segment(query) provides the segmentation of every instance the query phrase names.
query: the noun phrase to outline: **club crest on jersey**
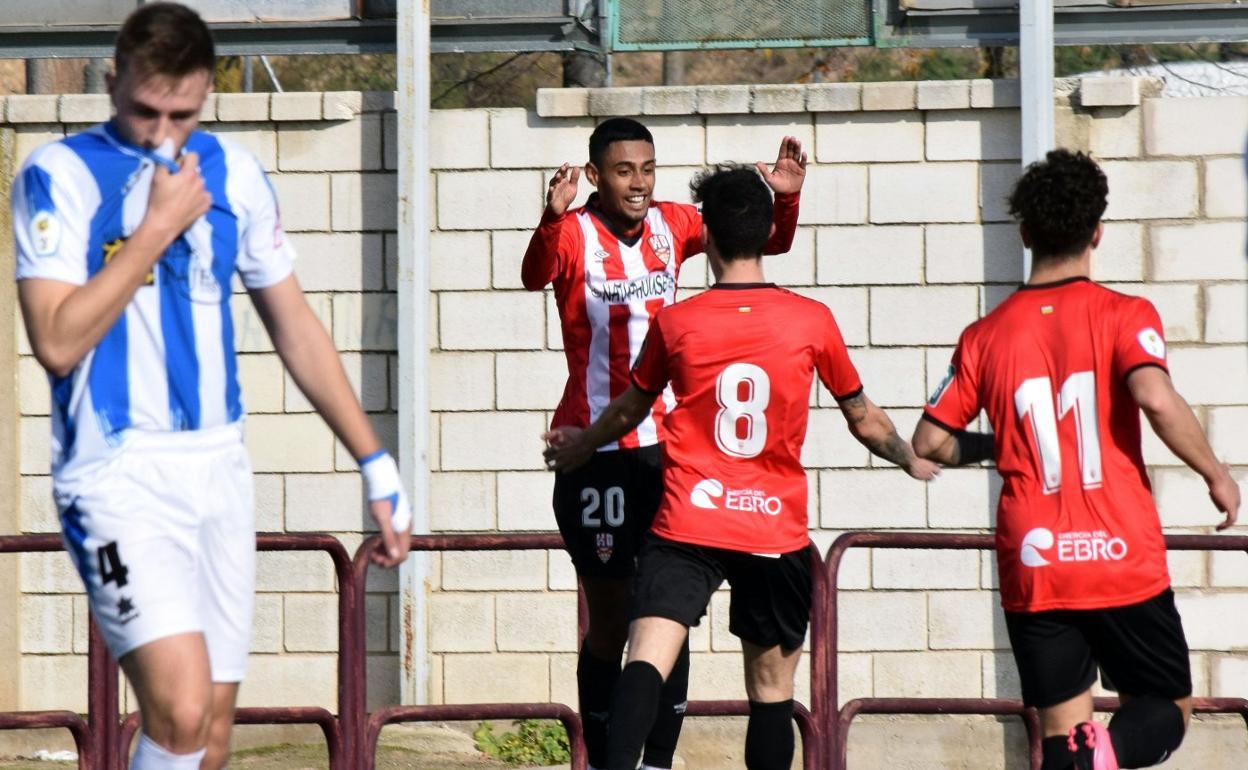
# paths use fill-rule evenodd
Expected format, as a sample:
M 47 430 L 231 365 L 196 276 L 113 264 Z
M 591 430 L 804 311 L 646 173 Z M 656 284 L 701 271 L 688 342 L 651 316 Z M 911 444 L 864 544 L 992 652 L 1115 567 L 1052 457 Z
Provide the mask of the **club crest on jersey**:
M 1107 561 L 1121 561 L 1127 556 L 1129 549 L 1126 541 L 1103 530 L 1091 531 L 1069 531 L 1055 534 L 1046 528 L 1034 528 L 1026 533 L 1021 543 L 1019 557 L 1024 566 L 1038 568 L 1050 565 L 1053 558 L 1062 563 L 1081 563 Z M 1056 554 L 1048 553 L 1056 546 Z
M 62 230 L 60 222 L 56 215 L 51 211 L 44 210 L 37 213 L 30 222 L 29 229 L 29 234 L 35 254 L 40 257 L 54 256 L 58 251 Z
M 1165 344 L 1164 340 L 1158 332 L 1152 327 L 1148 327 L 1139 332 L 1137 339 L 1143 350 L 1153 357 L 1160 359 L 1165 359 Z
M 653 253 L 665 266 L 669 263 L 671 256 L 671 245 L 666 235 L 660 234 L 654 234 L 648 239 L 648 243 Z
M 611 559 L 614 551 L 614 534 L 605 532 L 596 534 L 596 553 L 601 562 L 606 563 Z

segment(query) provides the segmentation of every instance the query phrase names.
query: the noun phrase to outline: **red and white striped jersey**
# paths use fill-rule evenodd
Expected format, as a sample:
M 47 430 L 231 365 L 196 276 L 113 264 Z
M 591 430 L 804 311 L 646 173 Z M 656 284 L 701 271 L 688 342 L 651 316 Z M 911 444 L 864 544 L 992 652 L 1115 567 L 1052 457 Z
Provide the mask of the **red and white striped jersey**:
M 674 302 L 680 266 L 687 257 L 703 252 L 701 213 L 692 205 L 653 201 L 636 241 L 622 241 L 596 211 L 596 193 L 585 206 L 555 217 L 544 214 L 524 256 L 521 278 L 526 289 L 537 291 L 553 282 L 569 375 L 551 426 L 588 427 L 610 403 L 630 386 L 630 367 L 639 352 L 651 322 L 661 308 Z M 663 440 L 662 416 L 675 404 L 669 388 L 655 403 L 651 413 L 635 430 L 598 451 L 649 446 Z M 798 195 L 776 195 L 774 214 L 776 232 L 765 248 L 765 254 L 784 253 L 791 245 L 798 217 Z

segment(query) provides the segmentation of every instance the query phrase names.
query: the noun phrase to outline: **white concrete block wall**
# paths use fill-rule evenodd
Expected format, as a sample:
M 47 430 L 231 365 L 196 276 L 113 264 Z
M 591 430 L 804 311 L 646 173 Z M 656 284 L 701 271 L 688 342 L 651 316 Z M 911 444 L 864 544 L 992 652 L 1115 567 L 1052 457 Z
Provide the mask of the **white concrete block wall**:
M 521 288 L 518 270 L 552 170 L 564 161 L 581 165 L 596 115 L 642 113 L 655 136 L 661 196 L 686 201 L 688 175 L 707 162 L 770 160 L 782 135 L 801 137 L 811 158 L 794 252 L 763 263 L 773 279 L 831 306 L 870 393 L 908 434 L 927 395 L 942 375 L 960 330 L 1005 296 L 1021 276 L 1020 243 L 1003 201 L 1018 173 L 1017 83 L 965 80 L 944 85 L 902 83 L 539 92 L 539 115 L 513 109 L 435 111 L 431 124 L 433 215 L 430 262 L 431 525 L 434 531 L 552 531 L 551 476 L 540 468 L 540 436 L 567 377 L 552 292 L 530 294 Z M 1139 88 L 1104 88 L 1079 113 L 1090 149 L 1104 159 L 1112 190 L 1106 236 L 1093 270 L 1099 281 L 1155 301 L 1166 327 L 1175 379 L 1225 460 L 1248 467 L 1242 436 L 1248 427 L 1248 272 L 1242 99 L 1141 100 Z M 381 432 L 393 437 L 396 404 L 396 142 L 392 98 L 347 94 L 218 97 L 212 125 L 259 154 L 282 200 L 285 224 L 302 256 L 297 271 L 316 313 L 342 351 L 352 383 Z M 904 551 L 850 551 L 841 570 L 840 697 L 907 695 L 1018 696 L 990 554 Z M 538 551 L 443 555 L 430 559 L 430 701 L 575 700 L 575 576 L 564 553 Z M 281 368 L 260 323 L 241 295 L 234 308 L 257 483 L 257 521 L 261 530 L 330 531 L 353 548 L 369 530 L 352 464 Z M 804 460 L 810 470 L 813 537 L 822 548 L 847 529 L 982 531 L 990 527 L 1000 483 L 990 468 L 954 469 L 926 488 L 878 462 L 849 436 L 831 398 L 815 394 Z M 252 673 L 243 701 L 333 706 L 334 580 L 321 555 L 265 554 L 260 560 Z M 58 688 L 25 687 L 23 708 L 75 707 L 85 700 L 85 609 L 76 575 L 62 555 L 22 556 L 21 677 Z M 1230 555 L 1182 554 L 1171 559 L 1203 692 L 1243 695 L 1242 620 L 1248 562 Z M 55 513 L 47 502 L 47 385 L 19 331 L 23 531 L 56 531 Z M 1175 462 L 1146 428 L 1146 451 L 1163 520 L 1176 531 L 1206 531 L 1216 520 L 1199 479 Z M 692 637 L 697 697 L 741 698 L 738 645 L 727 633 L 727 601 L 719 595 Z M 398 606 L 393 573 L 370 578 L 368 651 L 373 706 L 397 699 Z M 91 103 L 10 96 L 4 103 L 19 157 L 60 134 Z M 681 286 L 705 286 L 705 262 L 691 261 Z

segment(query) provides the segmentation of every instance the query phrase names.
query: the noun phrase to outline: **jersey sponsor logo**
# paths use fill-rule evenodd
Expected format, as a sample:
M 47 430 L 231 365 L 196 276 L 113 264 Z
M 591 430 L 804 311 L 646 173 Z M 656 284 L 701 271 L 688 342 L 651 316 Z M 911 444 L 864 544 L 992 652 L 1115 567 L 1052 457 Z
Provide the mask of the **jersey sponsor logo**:
M 29 229 L 29 234 L 36 256 L 47 257 L 55 255 L 59 248 L 62 230 L 61 222 L 54 212 L 44 210 L 37 213 L 30 222 Z
M 670 242 L 666 236 L 662 234 L 655 234 L 648 239 L 648 243 L 653 253 L 665 266 L 669 263 L 671 256 L 671 247 Z
M 590 292 L 594 298 L 609 304 L 626 304 L 635 299 L 657 299 L 662 298 L 675 289 L 675 278 L 669 273 L 661 270 L 635 279 L 607 280 L 597 284 L 590 275 L 586 275 L 586 282 Z
M 108 264 L 112 260 L 125 244 L 126 237 L 120 237 L 103 244 L 103 263 Z M 154 285 L 154 268 L 145 275 L 143 286 L 150 286 Z
M 1143 350 L 1153 357 L 1160 359 L 1164 359 L 1166 346 L 1164 341 L 1160 334 L 1152 327 L 1148 327 L 1139 332 L 1137 336 L 1138 341 Z
M 719 508 L 714 500 L 723 496 L 724 490 L 722 483 L 715 479 L 704 479 L 695 485 L 690 495 L 690 501 L 695 507 L 713 510 Z
M 1069 531 L 1055 534 L 1046 528 L 1034 528 L 1025 535 L 1020 550 L 1020 559 L 1025 566 L 1036 568 L 1047 566 L 1052 562 L 1040 551 L 1051 551 L 1056 547 L 1056 561 L 1063 563 L 1080 563 L 1123 560 L 1127 556 L 1129 549 L 1126 541 L 1103 530 L 1091 531 Z
M 950 364 L 944 377 L 930 396 L 927 402 L 928 406 L 935 407 L 954 378 L 955 374 L 954 366 Z
M 720 510 L 719 502 L 722 497 L 722 509 L 747 513 L 761 513 L 771 516 L 778 516 L 783 509 L 783 503 L 779 498 L 759 489 L 727 489 L 718 479 L 705 479 L 696 484 L 690 495 L 690 502 L 696 507 L 711 510 Z

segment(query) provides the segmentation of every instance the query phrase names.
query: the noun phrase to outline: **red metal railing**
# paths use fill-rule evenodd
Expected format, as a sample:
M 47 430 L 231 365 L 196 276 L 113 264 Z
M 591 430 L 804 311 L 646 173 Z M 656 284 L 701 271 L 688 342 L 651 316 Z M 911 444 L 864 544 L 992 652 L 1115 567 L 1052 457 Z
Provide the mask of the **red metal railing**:
M 1042 757 L 1040 745 L 1042 737 L 1034 710 L 1024 708 L 1020 700 L 1008 699 L 924 698 L 864 698 L 853 700 L 838 709 L 837 661 L 839 642 L 837 634 L 837 580 L 844 553 L 851 548 L 994 550 L 994 535 L 898 532 L 851 532 L 839 536 L 829 550 L 826 562 L 828 593 L 823 638 L 826 710 L 817 711 L 825 718 L 824 750 L 830 770 L 847 770 L 848 730 L 857 714 L 959 714 L 1016 715 L 1023 718 L 1029 737 L 1032 769 L 1039 770 Z M 1172 550 L 1248 551 L 1248 536 L 1214 535 L 1172 535 L 1166 537 L 1167 549 Z M 1248 726 L 1248 701 L 1237 698 L 1195 698 L 1193 708 L 1196 713 L 1231 713 L 1241 715 Z M 1097 710 L 1111 710 L 1117 706 L 1116 698 L 1097 698 Z

